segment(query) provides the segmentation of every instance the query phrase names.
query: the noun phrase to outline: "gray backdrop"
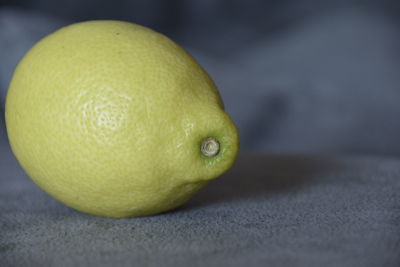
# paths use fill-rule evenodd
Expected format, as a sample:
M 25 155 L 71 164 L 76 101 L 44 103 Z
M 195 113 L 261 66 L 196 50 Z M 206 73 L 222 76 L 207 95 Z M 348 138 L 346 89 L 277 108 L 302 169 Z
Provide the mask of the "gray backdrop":
M 340 154 L 349 153 L 400 155 L 400 124 L 398 120 L 400 113 L 400 74 L 400 46 L 398 11 L 400 5 L 395 1 L 316 1 L 309 0 L 299 1 L 167 1 L 152 0 L 148 1 L 72 1 L 16 0 L 0 6 L 0 92 L 1 110 L 3 110 L 5 95 L 12 72 L 19 59 L 40 38 L 62 26 L 72 22 L 91 19 L 121 19 L 135 22 L 149 26 L 166 34 L 188 49 L 210 73 L 219 86 L 228 111 L 237 123 L 241 134 L 243 151 Z

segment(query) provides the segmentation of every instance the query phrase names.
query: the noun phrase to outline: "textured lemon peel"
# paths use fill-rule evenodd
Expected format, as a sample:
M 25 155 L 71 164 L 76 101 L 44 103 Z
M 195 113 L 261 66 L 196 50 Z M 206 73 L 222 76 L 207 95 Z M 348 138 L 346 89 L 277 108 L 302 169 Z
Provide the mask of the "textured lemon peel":
M 6 122 L 12 148 L 19 162 L 35 183 L 48 193 L 68 206 L 91 214 L 116 218 L 141 216 L 154 214 L 172 209 L 184 203 L 210 180 L 219 176 L 231 167 L 238 152 L 238 133 L 230 118 L 223 110 L 223 105 L 215 85 L 205 71 L 182 49 L 166 37 L 138 25 L 114 21 L 95 21 L 75 24 L 62 29 L 40 41 L 21 61 L 15 73 L 8 92 L 6 108 Z M 125 38 L 112 38 L 111 32 L 119 32 Z M 202 152 L 202 143 L 208 138 L 214 138 L 205 142 Z

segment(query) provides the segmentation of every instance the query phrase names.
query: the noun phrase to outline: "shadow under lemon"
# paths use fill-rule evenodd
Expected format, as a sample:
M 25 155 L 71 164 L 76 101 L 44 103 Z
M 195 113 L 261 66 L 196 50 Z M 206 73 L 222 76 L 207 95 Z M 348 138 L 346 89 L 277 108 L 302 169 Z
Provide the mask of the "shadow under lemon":
M 317 156 L 293 155 L 240 155 L 233 168 L 220 177 L 212 181 L 186 204 L 175 210 L 175 212 L 184 211 L 214 205 L 225 203 L 230 203 L 243 200 L 249 200 L 269 198 L 278 194 L 289 194 L 297 191 L 305 187 L 328 182 L 323 177 L 329 174 L 342 171 L 347 167 L 339 161 L 332 158 Z

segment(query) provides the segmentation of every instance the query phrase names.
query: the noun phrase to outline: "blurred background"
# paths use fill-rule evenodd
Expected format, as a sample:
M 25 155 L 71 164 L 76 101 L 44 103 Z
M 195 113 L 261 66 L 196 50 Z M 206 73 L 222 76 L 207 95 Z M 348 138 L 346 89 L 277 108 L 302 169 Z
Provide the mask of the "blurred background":
M 167 35 L 191 52 L 198 61 L 211 75 L 219 87 L 227 110 L 237 124 L 241 135 L 242 151 L 276 153 L 369 154 L 400 157 L 400 2 L 395 0 L 342 0 L 332 1 L 310 0 L 250 0 L 246 1 L 232 0 L 149 0 L 145 1 L 125 0 L 90 0 L 82 1 L 60 0 L 2 0 L 0 6 L 0 113 L 1 117 L 0 138 L 3 143 L 7 142 L 4 125 L 4 104 L 7 88 L 14 68 L 23 55 L 33 44 L 46 35 L 64 25 L 79 21 L 97 19 L 114 19 L 130 21 L 150 27 Z

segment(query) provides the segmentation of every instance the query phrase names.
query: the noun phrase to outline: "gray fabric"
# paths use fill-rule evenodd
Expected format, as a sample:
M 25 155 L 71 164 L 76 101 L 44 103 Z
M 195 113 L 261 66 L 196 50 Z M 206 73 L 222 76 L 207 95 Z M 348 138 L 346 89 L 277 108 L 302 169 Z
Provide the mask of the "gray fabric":
M 3 111 L 0 108 L 0 145 L 1 147 L 2 143 L 6 143 L 7 142 L 6 133 L 5 119 Z
M 388 158 L 349 157 L 341 158 L 310 156 L 278 156 L 242 155 L 233 169 L 221 178 L 213 182 L 188 203 L 177 210 L 156 216 L 118 220 L 96 217 L 77 212 L 68 208 L 46 195 L 28 179 L 6 147 L 0 147 L 0 266 L 230 266 L 340 266 L 345 267 L 400 266 L 400 160 Z
M 392 21 L 377 13 L 360 10 L 342 10 L 332 14 L 313 18 L 291 29 L 276 36 L 267 36 L 263 39 L 259 39 L 236 53 L 228 54 L 225 60 L 211 60 L 206 55 L 198 58 L 215 79 L 224 97 L 227 109 L 237 123 L 241 133 L 243 149 L 257 151 L 301 153 L 363 153 L 400 155 L 400 143 L 397 138 L 400 134 L 400 124 L 396 122 L 400 114 L 400 92 L 399 88 L 400 80 L 400 62 L 397 55 L 400 38 L 398 25 Z

